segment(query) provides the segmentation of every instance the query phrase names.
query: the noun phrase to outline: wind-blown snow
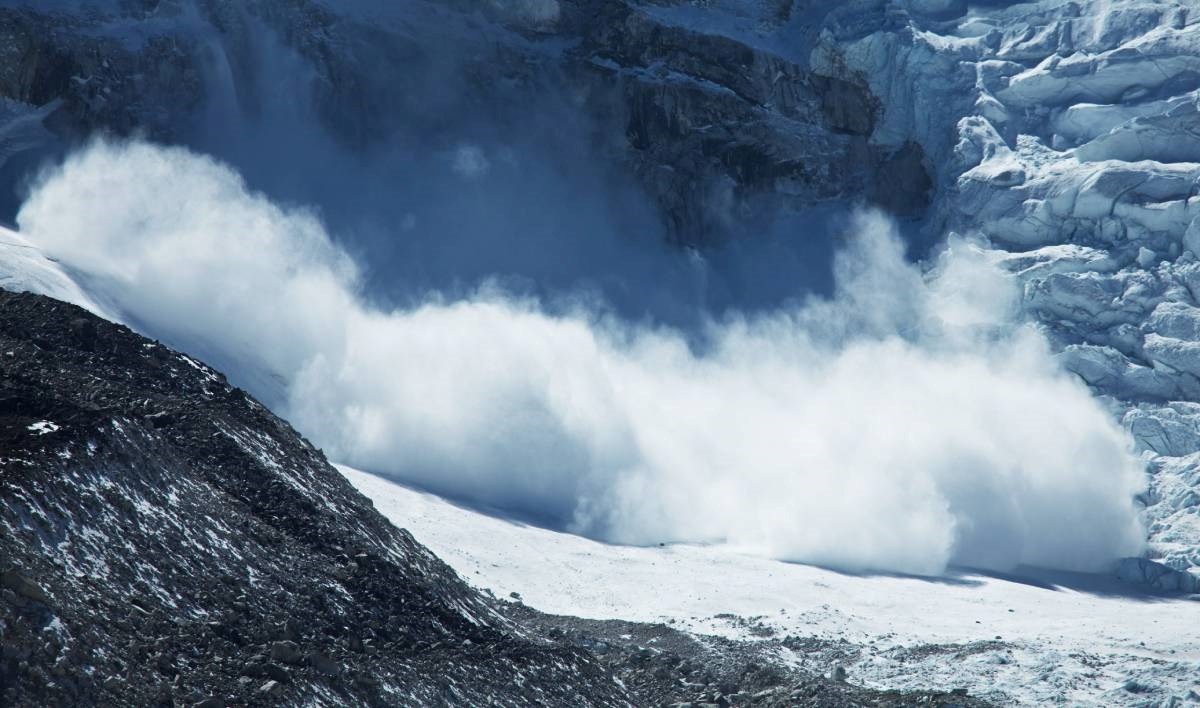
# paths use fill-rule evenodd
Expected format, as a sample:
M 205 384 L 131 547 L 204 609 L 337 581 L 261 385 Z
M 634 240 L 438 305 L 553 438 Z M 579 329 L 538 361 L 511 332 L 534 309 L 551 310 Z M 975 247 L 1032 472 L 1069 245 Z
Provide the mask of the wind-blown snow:
M 1021 564 L 1094 571 L 1143 548 L 1134 496 L 1145 483 L 1127 437 L 1082 385 L 1059 372 L 1041 335 L 1011 320 L 1020 294 L 1013 278 L 993 268 L 978 248 L 952 240 L 927 275 L 904 262 L 900 241 L 882 217 L 863 215 L 835 262 L 836 295 L 764 315 L 711 323 L 697 342 L 675 331 L 623 322 L 591 306 L 518 300 L 487 286 L 464 301 L 431 300 L 413 309 L 383 312 L 359 298 L 359 272 L 309 211 L 272 205 L 225 166 L 185 151 L 140 144 L 98 143 L 71 158 L 37 186 L 17 217 L 21 231 L 136 326 L 226 368 L 338 459 L 452 496 L 522 514 L 556 527 L 619 542 L 722 541 L 772 557 L 856 568 L 938 574 L 949 562 L 1003 570 Z

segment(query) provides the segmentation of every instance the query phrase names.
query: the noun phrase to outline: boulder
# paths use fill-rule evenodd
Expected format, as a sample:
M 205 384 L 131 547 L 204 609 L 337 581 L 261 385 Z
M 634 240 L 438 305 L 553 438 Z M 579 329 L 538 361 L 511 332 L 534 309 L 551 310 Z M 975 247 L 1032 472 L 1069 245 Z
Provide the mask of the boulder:
M 0 585 L 30 600 L 47 605 L 51 605 L 51 598 L 37 583 L 14 569 L 9 569 L 0 574 Z
M 295 642 L 288 640 L 274 642 L 271 646 L 270 651 L 270 656 L 273 660 L 291 664 L 297 663 L 303 658 L 298 645 Z

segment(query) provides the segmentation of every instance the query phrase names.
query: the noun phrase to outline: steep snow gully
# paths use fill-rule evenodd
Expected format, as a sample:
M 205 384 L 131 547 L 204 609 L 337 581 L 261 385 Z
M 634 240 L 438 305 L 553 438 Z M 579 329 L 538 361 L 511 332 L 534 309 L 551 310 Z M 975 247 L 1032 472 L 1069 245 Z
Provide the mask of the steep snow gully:
M 515 2 L 413 2 L 407 15 L 384 3 L 261 2 L 238 8 L 169 2 L 134 18 L 129 8 L 9 2 L 0 11 L 16 59 L 0 57 L 0 184 L 16 186 L 12 230 L 0 230 L 0 287 L 48 294 L 128 325 L 219 367 L 337 460 L 389 480 L 345 472 L 365 493 L 431 519 L 425 532 L 443 539 L 455 506 L 418 503 L 407 485 L 534 526 L 512 544 L 546 544 L 563 563 L 618 564 L 637 561 L 645 582 L 664 582 L 650 568 L 677 544 L 708 544 L 708 562 L 844 589 L 888 582 L 778 564 L 791 560 L 845 571 L 942 577 L 951 606 L 1014 604 L 1061 615 L 1061 598 L 992 578 L 953 585 L 961 569 L 1030 575 L 1030 567 L 1113 576 L 1171 600 L 1095 599 L 1112 588 L 1080 596 L 1100 614 L 1193 616 L 1200 585 L 1200 9 L 1189 2 L 1049 0 L 1012 4 L 963 0 Z M 1056 639 L 1024 625 L 1014 670 L 1009 646 L 978 651 L 1003 700 L 1111 702 L 1195 699 L 1196 646 L 1168 627 L 1137 648 L 1124 623 L 1093 656 L 1078 632 Z M 492 537 L 491 520 L 465 511 L 484 537 L 430 545 L 469 580 Z M 651 602 L 630 610 L 599 608 L 573 586 L 579 614 L 604 618 L 687 620 Z M 904 663 L 946 654 L 874 656 L 857 667 L 876 687 L 893 686 Z M 390 90 L 369 68 L 388 61 L 422 67 Z M 903 627 L 902 641 L 929 646 L 950 637 Z M 495 572 L 474 581 L 497 592 L 516 586 Z M 847 613 L 880 606 L 860 593 Z

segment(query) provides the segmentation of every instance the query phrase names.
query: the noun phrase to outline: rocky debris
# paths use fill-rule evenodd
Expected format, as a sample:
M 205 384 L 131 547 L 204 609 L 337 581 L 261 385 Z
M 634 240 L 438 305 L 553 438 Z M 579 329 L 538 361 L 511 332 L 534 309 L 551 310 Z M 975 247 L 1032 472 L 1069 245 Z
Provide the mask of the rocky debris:
M 830 673 L 830 680 L 837 682 L 846 682 L 848 675 L 848 673 L 845 667 L 840 664 L 835 664 Z
M 502 602 L 474 591 L 406 532 L 389 524 L 309 443 L 217 372 L 131 331 L 44 296 L 0 293 L 0 559 L 0 705 L 256 705 L 321 701 L 347 705 L 654 705 L 693 701 L 723 705 L 950 705 L 945 693 L 882 693 L 821 677 L 818 667 L 848 655 L 823 643 L 772 639 L 750 642 L 693 637 L 662 626 L 600 622 L 542 615 L 519 602 Z M 811 672 L 781 660 L 781 650 L 813 655 Z M 170 414 L 169 425 L 146 415 L 146 409 Z M 30 429 L 40 422 L 54 430 L 44 435 Z M 975 699 L 958 697 L 957 705 L 982 705 Z
M 707 706 L 774 706 L 797 705 L 832 706 L 982 706 L 990 704 L 959 689 L 947 692 L 901 692 L 871 691 L 855 685 L 837 659 L 832 673 L 842 668 L 841 676 L 825 677 L 818 672 L 799 672 L 784 657 L 792 655 L 818 665 L 832 657 L 848 657 L 847 647 L 838 642 L 813 638 L 790 638 L 741 641 L 685 633 L 664 625 L 590 620 L 541 614 L 523 605 L 513 603 L 504 605 L 505 613 L 521 624 L 532 623 L 553 637 L 591 651 L 649 704 L 692 707 Z
M 99 320 L 77 308 L 39 296 L 0 293 L 0 497 L 0 645 L 0 705 L 256 703 L 257 695 L 291 703 L 315 698 L 350 705 L 438 702 L 624 704 L 634 701 L 587 652 L 519 631 L 410 536 L 390 525 L 307 442 L 223 377 L 119 326 Z M 55 425 L 48 435 L 29 430 L 41 422 Z M 145 414 L 146 410 L 170 414 L 170 423 Z
M 11 569 L 0 574 L 0 585 L 29 600 L 48 606 L 52 603 L 48 594 L 36 583 L 15 570 Z
M 277 697 L 283 693 L 283 686 L 279 681 L 273 680 L 269 680 L 257 689 L 257 693 L 268 696 Z
M 279 661 L 290 664 L 297 663 L 300 661 L 302 655 L 298 646 L 295 642 L 289 641 L 279 641 L 272 644 L 270 650 L 270 656 L 272 660 Z
M 318 672 L 330 676 L 337 676 L 340 672 L 340 667 L 338 663 L 327 655 L 319 652 L 309 653 L 306 659 L 308 665 Z

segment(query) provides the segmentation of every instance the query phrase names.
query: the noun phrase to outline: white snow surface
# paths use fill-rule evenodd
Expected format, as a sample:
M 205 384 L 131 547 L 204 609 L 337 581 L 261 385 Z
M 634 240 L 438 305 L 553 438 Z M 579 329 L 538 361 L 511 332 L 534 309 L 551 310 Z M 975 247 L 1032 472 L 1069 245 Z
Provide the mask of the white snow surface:
M 968 688 L 971 694 L 1006 703 L 1039 704 L 1064 701 L 1076 705 L 1118 705 L 1154 701 L 1200 702 L 1200 636 L 1190 629 L 1200 625 L 1200 601 L 1149 596 L 1105 578 L 1076 575 L 1030 581 L 1009 580 L 963 572 L 940 578 L 853 575 L 758 557 L 723 545 L 617 546 L 490 516 L 342 465 L 339 469 L 389 520 L 406 529 L 475 586 L 507 599 L 514 592 L 529 606 L 548 613 L 592 618 L 666 623 L 685 631 L 753 640 L 757 637 L 727 615 L 735 615 L 783 635 L 817 638 L 859 647 L 860 657 L 847 665 L 851 682 L 874 688 Z M 818 671 L 829 671 L 819 655 L 802 657 L 783 650 L 783 657 Z
M 114 320 L 105 310 L 83 291 L 58 263 L 47 258 L 41 250 L 18 233 L 0 226 L 0 288 L 14 292 L 31 292 L 44 295 L 80 306 L 106 319 Z

